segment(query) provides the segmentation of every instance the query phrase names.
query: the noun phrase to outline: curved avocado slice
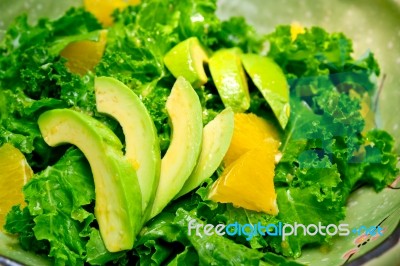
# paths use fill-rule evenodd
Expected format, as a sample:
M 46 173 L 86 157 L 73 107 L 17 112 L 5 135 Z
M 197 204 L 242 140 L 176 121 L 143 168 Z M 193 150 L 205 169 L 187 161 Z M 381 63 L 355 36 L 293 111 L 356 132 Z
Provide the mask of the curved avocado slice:
M 209 61 L 210 72 L 221 99 L 225 107 L 231 107 L 234 112 L 245 112 L 250 106 L 250 99 L 247 82 L 244 70 L 242 66 L 240 57 L 241 53 L 240 49 L 236 48 L 231 48 L 229 49 L 222 49 L 215 52 Z
M 123 83 L 113 78 L 107 77 L 95 77 L 95 83 L 96 105 L 99 112 L 109 115 L 116 119 L 120 124 L 124 132 L 126 145 L 126 152 L 125 157 L 129 160 L 136 170 L 137 175 L 142 195 L 142 201 L 143 221 L 149 215 L 159 181 L 161 158 L 160 148 L 156 129 L 152 119 L 145 106 L 136 94 Z
M 282 70 L 272 59 L 264 56 L 253 54 L 242 54 L 241 57 L 244 68 L 251 78 L 254 83 L 268 103 L 283 129 L 285 128 L 288 122 L 290 114 L 289 93 L 289 86 Z
M 204 180 L 212 175 L 217 169 L 221 163 L 229 147 L 232 138 L 234 126 L 234 114 L 231 108 L 228 108 L 224 110 L 205 126 L 203 130 L 203 138 L 201 152 L 196 167 L 176 197 L 177 198 L 191 191 L 200 185 Z
M 208 57 L 207 53 L 202 46 L 197 38 L 198 37 L 191 37 L 175 45 L 164 57 L 164 62 L 169 71 L 177 78 L 181 76 L 191 83 L 193 87 L 199 87 L 207 82 L 207 77 L 204 68 L 203 64 L 208 62 Z
M 198 96 L 188 81 L 182 77 L 178 77 L 167 100 L 166 107 L 168 113 L 171 120 L 173 133 L 171 142 L 169 147 L 161 162 L 161 173 L 157 191 L 150 217 L 151 218 L 158 214 L 177 194 L 180 191 L 196 165 L 200 153 L 202 138 L 202 131 L 203 127 L 202 120 L 202 110 L 200 101 Z
M 140 224 L 142 209 L 141 197 L 140 190 L 135 171 L 130 162 L 122 154 L 122 144 L 112 131 L 95 119 L 79 112 L 67 109 L 55 109 L 43 113 L 39 118 L 38 122 L 40 130 L 46 143 L 51 146 L 57 146 L 66 143 L 70 143 L 78 147 L 85 155 L 90 165 L 94 178 L 96 197 L 95 202 L 95 215 L 98 222 L 101 235 L 106 247 L 110 252 L 114 252 L 131 249 L 133 245 L 135 236 L 140 229 Z

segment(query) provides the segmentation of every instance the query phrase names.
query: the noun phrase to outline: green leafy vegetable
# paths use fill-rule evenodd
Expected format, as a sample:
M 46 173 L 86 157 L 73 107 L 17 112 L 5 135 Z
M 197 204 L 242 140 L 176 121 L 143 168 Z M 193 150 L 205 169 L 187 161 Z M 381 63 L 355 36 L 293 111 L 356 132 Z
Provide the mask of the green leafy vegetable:
M 324 29 L 317 27 L 306 29 L 304 34 L 299 34 L 296 39 L 292 42 L 290 31 L 290 26 L 280 26 L 272 33 L 267 37 L 270 42 L 270 49 L 268 56 L 272 57 L 283 69 L 291 78 L 310 77 L 317 77 L 331 74 L 330 79 L 334 85 L 339 86 L 344 89 L 355 86 L 367 91 L 372 95 L 375 88 L 375 84 L 371 82 L 370 77 L 379 75 L 380 71 L 379 67 L 372 53 L 368 52 L 362 57 L 356 60 L 352 58 L 351 53 L 353 52 L 352 43 L 343 33 L 335 33 L 329 34 Z
M 21 150 L 26 156 L 31 166 L 35 169 L 43 169 L 50 163 L 54 162 L 51 158 L 59 158 L 57 150 L 51 150 L 43 141 L 37 126 L 36 121 L 40 113 L 49 109 L 69 107 L 73 106 L 89 113 L 95 113 L 93 87 L 93 80 L 91 76 L 80 77 L 69 72 L 65 66 L 65 60 L 58 55 L 58 51 L 73 41 L 87 38 L 91 39 L 97 37 L 100 25 L 91 14 L 81 9 L 70 9 L 66 15 L 55 21 L 44 19 L 40 20 L 36 26 L 29 25 L 25 15 L 18 17 L 10 27 L 0 45 L 0 97 L 5 100 L 0 103 L 1 114 L 0 119 L 0 145 L 7 142 L 11 143 Z M 103 118 L 111 126 L 116 129 L 116 124 Z
M 7 217 L 5 228 L 8 232 L 18 234 L 23 248 L 40 252 L 47 250 L 49 256 L 53 257 L 56 264 L 63 264 L 82 265 L 85 260 L 97 262 L 101 261 L 105 262 L 119 258 L 122 254 L 112 254 L 106 251 L 103 243 L 96 228 L 92 204 L 95 196 L 93 180 L 90 168 L 83 154 L 78 149 L 69 149 L 63 157 L 53 166 L 47 168 L 39 174 L 35 175 L 23 189 L 28 206 L 21 211 L 18 207 L 14 207 Z M 101 252 L 93 252 L 94 249 Z
M 33 228 L 35 224 L 33 219 L 34 217 L 30 214 L 29 209 L 25 206 L 21 211 L 20 206 L 14 206 L 10 211 L 7 216 L 7 220 L 4 229 L 8 232 L 14 234 L 18 234 L 19 243 L 23 249 L 46 254 L 49 249 L 49 243 L 45 240 L 37 240 L 34 234 Z
M 379 69 L 372 55 L 355 61 L 350 54 L 352 50 L 351 41 L 341 34 L 329 34 L 319 28 L 311 28 L 292 41 L 289 27 L 282 26 L 269 36 L 271 43 L 270 55 L 285 69 L 287 76 L 291 79 L 291 117 L 280 148 L 283 156 L 276 168 L 275 183 L 281 187 L 277 189 L 278 197 L 277 201 L 280 211 L 278 218 L 287 223 L 317 224 L 320 222 L 338 224 L 345 216 L 345 205 L 349 195 L 358 185 L 367 183 L 374 186 L 377 191 L 394 181 L 398 171 L 396 167 L 397 162 L 392 139 L 386 132 L 378 130 L 369 131 L 364 138 L 363 133 L 365 122 L 361 112 L 360 100 L 348 94 L 350 88 L 363 92 L 373 93 L 373 85 L 369 79 L 371 75 L 379 74 Z M 277 252 L 281 252 L 285 255 L 297 257 L 301 255 L 303 245 L 328 242 L 329 237 L 315 236 L 311 238 L 301 236 L 294 239 L 290 236 L 286 244 L 274 238 L 272 244 Z M 363 69 L 348 68 L 349 65 L 362 65 Z M 342 78 L 346 79 L 346 86 L 338 81 Z

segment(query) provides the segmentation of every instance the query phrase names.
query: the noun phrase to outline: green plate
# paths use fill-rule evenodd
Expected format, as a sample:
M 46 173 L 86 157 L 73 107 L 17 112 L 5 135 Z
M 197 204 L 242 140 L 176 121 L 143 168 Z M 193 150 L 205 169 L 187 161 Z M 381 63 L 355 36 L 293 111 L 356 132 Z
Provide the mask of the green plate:
M 272 31 L 276 25 L 297 22 L 306 26 L 320 25 L 331 32 L 338 31 L 343 32 L 354 41 L 354 56 L 360 56 L 369 49 L 374 52 L 381 67 L 382 73 L 378 80 L 381 85 L 378 109 L 378 125 L 391 133 L 397 141 L 396 146 L 398 154 L 400 154 L 400 82 L 399 76 L 400 72 L 400 0 L 334 0 L 326 1 L 304 0 L 282 0 L 278 1 L 268 0 L 220 0 L 218 13 L 221 18 L 226 18 L 232 16 L 245 16 L 251 24 L 255 26 L 260 33 L 267 33 Z M 400 258 L 399 230 L 400 210 L 400 182 L 399 178 L 392 185 L 379 193 L 375 193 L 371 188 L 363 187 L 354 192 L 348 201 L 347 216 L 343 223 L 349 224 L 349 229 L 361 226 L 381 226 L 384 231 L 382 236 L 374 237 L 352 233 L 348 236 L 335 238 L 333 246 L 306 249 L 298 261 L 310 265 L 342 265 L 347 262 L 358 265 L 368 260 L 367 265 L 398 265 Z M 31 22 L 43 15 L 55 18 L 62 14 L 65 9 L 72 5 L 81 5 L 81 0 L 58 1 L 44 0 L 26 0 L 22 1 L 8 0 L 0 0 L 0 9 L 2 13 L 0 20 L 0 40 L 4 33 L 4 30 L 16 14 L 28 11 Z M 42 265 L 46 262 L 32 254 L 21 251 L 14 239 L 0 234 L 0 253 L 6 256 L 31 265 Z

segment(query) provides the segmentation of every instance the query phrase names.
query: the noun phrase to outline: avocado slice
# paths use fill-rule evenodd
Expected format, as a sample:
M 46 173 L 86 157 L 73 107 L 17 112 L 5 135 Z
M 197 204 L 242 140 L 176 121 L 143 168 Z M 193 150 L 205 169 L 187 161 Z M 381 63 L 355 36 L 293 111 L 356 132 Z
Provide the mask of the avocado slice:
M 95 77 L 95 84 L 96 105 L 99 112 L 109 115 L 117 120 L 120 124 L 125 135 L 126 149 L 125 157 L 129 160 L 136 170 L 142 196 L 142 201 L 143 221 L 149 215 L 159 181 L 161 158 L 160 148 L 156 128 L 150 115 L 143 103 L 135 93 L 123 83 L 111 77 Z
M 207 76 L 205 72 L 203 64 L 208 62 L 208 57 L 207 53 L 200 43 L 197 37 L 191 37 L 175 45 L 164 57 L 164 62 L 169 71 L 177 78 L 180 76 L 184 77 L 187 81 L 191 83 L 194 88 L 199 87 L 207 82 Z
M 271 58 L 255 54 L 242 54 L 241 57 L 243 65 L 246 71 L 267 102 L 270 106 L 275 116 L 284 130 L 288 122 L 290 114 L 289 93 L 289 86 L 282 70 Z
M 245 112 L 250 106 L 250 99 L 247 82 L 244 70 L 242 66 L 240 57 L 241 53 L 240 49 L 236 48 L 231 48 L 229 49 L 222 49 L 215 52 L 209 61 L 210 72 L 221 99 L 225 107 L 231 107 L 234 112 Z
M 167 100 L 166 107 L 168 113 L 172 124 L 172 137 L 170 145 L 166 153 L 162 159 L 161 166 L 161 173 L 157 191 L 150 217 L 151 218 L 161 212 L 164 207 L 174 198 L 181 189 L 192 172 L 196 165 L 200 152 L 202 140 L 202 131 L 203 127 L 202 120 L 202 107 L 198 96 L 188 81 L 182 77 L 178 77 Z
M 68 109 L 54 109 L 43 113 L 39 118 L 38 124 L 43 137 L 46 143 L 51 146 L 57 146 L 66 143 L 70 143 L 78 147 L 85 155 L 90 165 L 93 175 L 95 186 L 96 197 L 95 202 L 95 216 L 98 222 L 101 235 L 107 250 L 113 252 L 132 249 L 136 233 L 140 230 L 142 207 L 140 190 L 135 171 L 131 164 L 122 154 L 122 145 L 120 141 L 110 129 L 95 119 L 82 113 Z
M 204 127 L 203 132 L 203 138 L 201 152 L 196 167 L 176 197 L 177 198 L 191 191 L 200 185 L 205 179 L 210 177 L 217 169 L 221 163 L 230 145 L 234 128 L 234 114 L 231 108 L 226 108 Z

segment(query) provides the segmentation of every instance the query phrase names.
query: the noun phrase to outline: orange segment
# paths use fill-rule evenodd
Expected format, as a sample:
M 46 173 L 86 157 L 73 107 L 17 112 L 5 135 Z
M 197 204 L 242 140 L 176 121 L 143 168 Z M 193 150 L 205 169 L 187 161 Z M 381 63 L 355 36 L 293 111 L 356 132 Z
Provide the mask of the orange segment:
M 85 9 L 93 14 L 104 26 L 108 26 L 112 25 L 113 21 L 112 14 L 113 13 L 115 9 L 122 9 L 128 6 L 129 5 L 135 5 L 140 3 L 140 0 L 88 0 L 84 0 L 84 5 Z
M 103 29 L 100 33 L 99 40 L 97 41 L 79 41 L 71 43 L 64 48 L 60 53 L 60 55 L 68 60 L 66 64 L 67 68 L 73 73 L 83 75 L 89 71 L 93 70 L 102 58 L 107 40 L 107 31 Z
M 236 160 L 245 153 L 250 150 L 258 147 L 260 142 L 262 142 L 268 138 L 272 138 L 279 141 L 279 133 L 276 127 L 271 123 L 266 120 L 251 113 L 236 113 L 234 117 L 234 130 L 230 146 L 224 158 L 224 164 L 228 165 Z
M 297 22 L 292 22 L 290 28 L 292 42 L 293 40 L 294 42 L 299 34 L 303 34 L 305 33 L 305 29 L 304 28 L 301 24 Z
M 279 131 L 272 123 L 254 114 L 236 113 L 234 117 L 234 133 L 227 153 L 224 158 L 225 168 L 222 174 L 212 187 L 209 194 L 209 199 L 223 203 L 231 203 L 235 206 L 242 207 L 246 209 L 267 213 L 273 215 L 278 215 L 278 210 L 274 185 L 274 176 L 275 162 L 276 158 L 279 153 L 278 148 L 280 144 Z
M 276 201 L 276 196 L 273 179 L 274 179 L 275 157 L 278 151 L 279 142 L 270 138 L 258 143 L 257 147 L 248 151 L 227 167 L 219 178 L 212 186 L 209 196 L 211 200 L 223 203 L 231 203 L 235 206 L 243 207 L 243 208 L 260 212 L 264 212 L 273 215 L 278 215 L 278 209 Z
M 0 231 L 2 231 L 5 220 L 6 215 L 12 206 L 19 204 L 24 205 L 24 196 L 22 190 L 23 187 L 31 177 L 32 177 L 33 173 L 26 160 L 23 154 L 17 149 L 10 144 L 5 144 L 0 147 L 0 219 Z

